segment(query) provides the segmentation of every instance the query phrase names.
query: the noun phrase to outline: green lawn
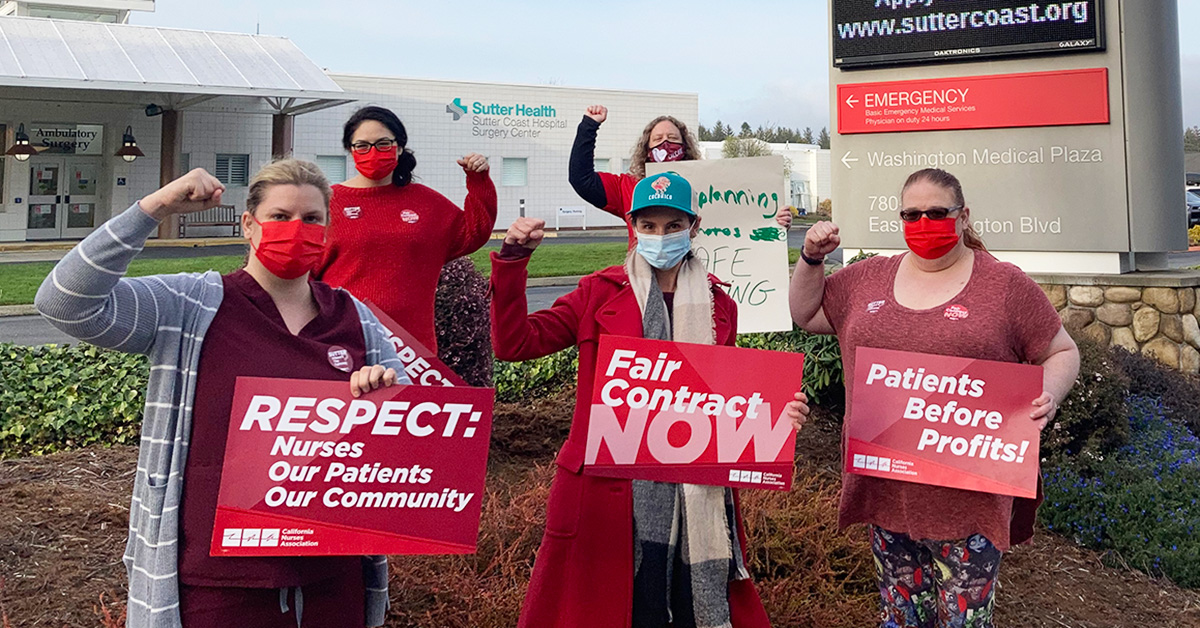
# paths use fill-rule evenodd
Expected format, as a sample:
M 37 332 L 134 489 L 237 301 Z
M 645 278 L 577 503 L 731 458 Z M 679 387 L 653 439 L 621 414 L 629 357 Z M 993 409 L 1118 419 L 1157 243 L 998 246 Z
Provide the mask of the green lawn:
M 542 277 L 584 275 L 609 266 L 622 263 L 626 250 L 625 243 L 583 243 L 545 245 L 539 248 L 529 262 L 530 277 Z M 0 305 L 31 304 L 38 287 L 53 267 L 53 262 L 0 264 Z M 148 259 L 136 260 L 131 264 L 128 275 L 133 276 L 214 270 L 225 274 L 241 266 L 242 256 L 212 256 L 206 257 L 171 259 Z M 499 249 L 497 244 L 480 250 L 470 256 L 479 271 L 486 276 L 490 274 L 489 252 Z M 789 249 L 789 263 L 795 263 L 799 255 L 799 249 Z

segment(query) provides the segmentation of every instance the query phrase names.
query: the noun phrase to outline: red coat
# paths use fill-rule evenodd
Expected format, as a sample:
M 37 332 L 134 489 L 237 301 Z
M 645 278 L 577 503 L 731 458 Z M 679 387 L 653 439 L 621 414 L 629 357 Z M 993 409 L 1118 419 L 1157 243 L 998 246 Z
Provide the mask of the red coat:
M 583 278 L 577 289 L 557 300 L 551 308 L 528 314 L 525 294 L 528 259 L 505 261 L 492 254 L 492 332 L 496 358 L 517 362 L 548 355 L 575 345 L 579 350 L 578 391 L 571 431 L 556 460 L 558 467 L 547 504 L 546 527 L 521 615 L 519 628 L 629 628 L 631 623 L 633 576 L 633 508 L 631 481 L 582 475 L 589 416 L 588 395 L 592 388 L 600 334 L 642 337 L 642 316 L 623 267 L 613 266 Z M 752 581 L 730 582 L 730 608 L 733 628 L 769 628 L 770 623 Z M 717 343 L 733 346 L 736 336 L 736 304 L 710 279 L 715 304 L 714 317 Z M 742 549 L 747 546 L 739 510 L 738 528 Z

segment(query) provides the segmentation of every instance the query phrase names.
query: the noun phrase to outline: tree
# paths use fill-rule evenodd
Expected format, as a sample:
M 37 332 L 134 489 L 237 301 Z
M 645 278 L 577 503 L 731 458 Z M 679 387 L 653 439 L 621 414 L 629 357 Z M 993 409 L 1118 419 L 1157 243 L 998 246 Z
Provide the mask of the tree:
M 697 128 L 697 136 L 700 141 L 709 141 L 713 139 L 712 134 L 709 129 L 705 127 L 702 123 L 698 123 Z
M 1184 135 L 1184 149 L 1185 153 L 1200 153 L 1200 126 L 1193 126 L 1193 127 L 1186 129 Z
M 772 154 L 770 146 L 765 142 L 759 139 L 751 137 L 743 138 L 731 137 L 725 138 L 722 150 L 722 154 L 724 158 L 735 158 L 748 157 L 767 156 Z
M 823 126 L 817 139 L 817 144 L 823 149 L 830 149 L 831 138 L 827 128 Z
M 802 133 L 800 138 L 800 142 L 806 144 L 814 144 L 815 141 L 811 127 L 805 127 Z
M 752 137 L 753 133 L 752 129 L 748 123 L 744 121 L 741 126 L 741 129 L 739 135 L 740 138 L 747 138 Z
M 719 119 L 713 125 L 709 133 L 711 141 L 723 141 L 728 135 L 723 125 Z

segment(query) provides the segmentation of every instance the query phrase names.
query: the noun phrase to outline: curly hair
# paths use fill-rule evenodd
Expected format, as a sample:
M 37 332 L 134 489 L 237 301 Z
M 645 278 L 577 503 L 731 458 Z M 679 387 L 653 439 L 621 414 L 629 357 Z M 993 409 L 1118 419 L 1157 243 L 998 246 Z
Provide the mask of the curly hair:
M 697 139 L 683 122 L 672 116 L 664 115 L 655 118 L 647 124 L 632 151 L 630 163 L 629 173 L 639 180 L 645 177 L 645 164 L 650 148 L 649 143 L 651 134 L 654 127 L 661 122 L 668 121 L 675 125 L 680 130 L 685 152 L 683 160 L 701 160 L 702 156 Z

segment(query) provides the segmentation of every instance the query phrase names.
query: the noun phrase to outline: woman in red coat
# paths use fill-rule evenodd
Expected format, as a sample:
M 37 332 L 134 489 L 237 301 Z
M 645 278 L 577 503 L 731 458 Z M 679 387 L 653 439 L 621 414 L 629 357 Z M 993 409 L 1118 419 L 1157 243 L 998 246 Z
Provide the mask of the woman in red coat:
M 543 220 L 519 218 L 508 231 L 502 250 L 492 254 L 492 316 L 494 349 L 498 358 L 511 361 L 534 359 L 575 345 L 579 348 L 578 394 L 570 436 L 557 457 L 558 467 L 548 502 L 546 526 L 519 624 L 523 628 L 766 628 L 770 624 L 746 567 L 745 538 L 734 489 L 605 478 L 582 475 L 598 340 L 604 334 L 733 346 L 736 336 L 736 305 L 690 253 L 690 240 L 699 230 L 699 219 L 692 208 L 690 184 L 677 174 L 668 173 L 643 181 L 634 191 L 631 213 L 639 244 L 622 266 L 610 267 L 582 279 L 577 289 L 559 299 L 551 308 L 528 315 L 525 295 L 528 259 L 543 237 Z M 802 392 L 785 409 L 798 429 L 809 412 Z M 708 548 L 702 559 L 690 548 Z

